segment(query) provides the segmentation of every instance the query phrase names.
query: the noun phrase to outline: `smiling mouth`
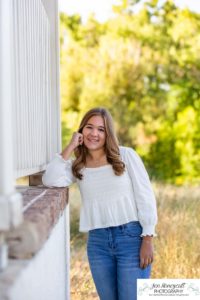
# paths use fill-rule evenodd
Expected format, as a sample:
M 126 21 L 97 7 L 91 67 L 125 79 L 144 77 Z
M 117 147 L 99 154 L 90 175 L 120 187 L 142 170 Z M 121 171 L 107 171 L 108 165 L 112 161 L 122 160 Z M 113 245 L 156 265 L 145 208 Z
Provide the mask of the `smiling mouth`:
M 94 143 L 98 142 L 98 140 L 88 139 L 89 142 L 96 142 Z

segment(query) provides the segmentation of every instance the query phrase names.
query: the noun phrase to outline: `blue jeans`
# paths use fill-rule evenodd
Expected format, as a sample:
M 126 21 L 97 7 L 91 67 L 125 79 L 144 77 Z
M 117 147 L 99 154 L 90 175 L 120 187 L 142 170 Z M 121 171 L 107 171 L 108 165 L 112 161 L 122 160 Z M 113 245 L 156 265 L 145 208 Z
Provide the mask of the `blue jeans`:
M 142 227 L 138 221 L 134 221 L 120 226 L 103 228 L 90 230 L 88 234 L 87 249 L 87 254 L 92 275 L 98 294 L 101 300 L 137 300 L 137 278 L 149 278 L 151 271 L 151 264 L 144 269 L 141 269 L 139 256 L 142 239 L 140 236 L 142 232 Z

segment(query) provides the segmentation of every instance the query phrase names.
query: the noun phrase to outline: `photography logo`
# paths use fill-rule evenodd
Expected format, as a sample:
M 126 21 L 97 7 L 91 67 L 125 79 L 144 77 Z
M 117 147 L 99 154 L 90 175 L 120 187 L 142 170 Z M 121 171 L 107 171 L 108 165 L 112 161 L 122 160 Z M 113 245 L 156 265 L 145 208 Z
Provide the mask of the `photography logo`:
M 181 298 L 189 300 L 195 300 L 200 299 L 200 279 L 138 279 L 137 282 L 137 300 L 160 299 L 172 299 L 174 300 L 178 299 L 180 300 Z

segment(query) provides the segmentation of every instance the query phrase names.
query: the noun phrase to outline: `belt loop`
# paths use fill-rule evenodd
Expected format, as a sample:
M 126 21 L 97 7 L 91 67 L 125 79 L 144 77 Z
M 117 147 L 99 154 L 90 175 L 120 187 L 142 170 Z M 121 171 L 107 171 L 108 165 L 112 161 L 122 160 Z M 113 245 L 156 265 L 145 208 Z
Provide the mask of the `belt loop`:
M 119 226 L 120 229 L 123 233 L 124 229 L 124 224 L 123 224 Z

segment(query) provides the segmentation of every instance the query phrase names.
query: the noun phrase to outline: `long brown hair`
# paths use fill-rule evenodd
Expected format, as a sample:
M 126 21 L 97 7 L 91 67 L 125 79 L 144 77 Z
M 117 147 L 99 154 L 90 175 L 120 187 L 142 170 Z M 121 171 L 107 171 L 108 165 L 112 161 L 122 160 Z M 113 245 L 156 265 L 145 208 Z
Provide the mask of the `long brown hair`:
M 90 118 L 97 115 L 102 117 L 104 121 L 105 127 L 106 140 L 104 146 L 107 159 L 108 163 L 111 164 L 115 174 L 119 176 L 123 173 L 125 169 L 125 165 L 120 158 L 120 154 L 119 150 L 118 141 L 114 128 L 113 120 L 111 115 L 107 109 L 100 107 L 89 110 L 83 117 L 78 130 L 79 133 L 82 133 L 84 127 L 87 123 Z M 79 179 L 84 178 L 80 171 L 84 167 L 86 163 L 86 158 L 88 151 L 84 144 L 77 146 L 74 152 L 76 158 L 72 165 L 72 171 L 74 176 Z

